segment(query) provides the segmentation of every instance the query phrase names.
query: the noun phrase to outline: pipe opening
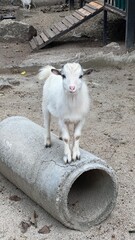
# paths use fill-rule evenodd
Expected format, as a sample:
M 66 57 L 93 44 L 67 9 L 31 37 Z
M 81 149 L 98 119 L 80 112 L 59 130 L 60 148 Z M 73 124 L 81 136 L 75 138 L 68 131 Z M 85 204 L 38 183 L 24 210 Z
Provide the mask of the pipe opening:
M 85 172 L 76 179 L 74 183 L 73 183 L 68 195 L 68 208 L 69 212 L 73 219 L 76 219 L 76 221 L 81 222 L 89 222 L 94 221 L 98 218 L 106 211 L 108 206 L 111 204 L 114 198 L 114 183 L 111 177 L 108 173 L 103 170 L 99 169 L 93 169 L 95 170 L 90 170 L 86 172 Z

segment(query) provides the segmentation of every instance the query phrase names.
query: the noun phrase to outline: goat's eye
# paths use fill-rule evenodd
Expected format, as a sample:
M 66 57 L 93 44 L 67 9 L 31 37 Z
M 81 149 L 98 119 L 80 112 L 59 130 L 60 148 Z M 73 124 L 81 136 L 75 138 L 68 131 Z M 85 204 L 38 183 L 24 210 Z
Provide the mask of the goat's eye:
M 63 74 L 62 73 L 62 78 L 66 78 L 67 77 Z
M 81 79 L 83 76 L 84 75 L 80 75 L 79 78 Z

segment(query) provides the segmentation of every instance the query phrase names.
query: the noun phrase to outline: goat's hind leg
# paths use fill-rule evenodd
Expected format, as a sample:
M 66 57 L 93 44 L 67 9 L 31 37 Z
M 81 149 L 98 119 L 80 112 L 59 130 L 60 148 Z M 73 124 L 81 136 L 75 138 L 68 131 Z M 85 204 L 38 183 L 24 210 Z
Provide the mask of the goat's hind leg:
M 44 144 L 46 148 L 51 147 L 51 140 L 50 127 L 51 119 L 51 115 L 48 110 L 45 110 L 44 113 L 44 126 L 45 130 L 44 135 Z

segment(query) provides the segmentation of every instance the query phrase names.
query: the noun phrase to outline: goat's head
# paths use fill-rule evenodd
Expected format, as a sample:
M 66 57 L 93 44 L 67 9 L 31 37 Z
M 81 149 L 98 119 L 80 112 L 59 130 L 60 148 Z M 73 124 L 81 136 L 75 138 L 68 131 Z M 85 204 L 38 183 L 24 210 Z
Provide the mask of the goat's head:
M 66 91 L 72 94 L 73 94 L 77 93 L 80 89 L 82 85 L 83 70 L 80 64 L 78 63 L 68 63 L 63 66 L 63 67 L 60 71 L 56 69 L 52 69 L 52 71 L 54 74 L 61 75 L 63 79 L 63 86 Z

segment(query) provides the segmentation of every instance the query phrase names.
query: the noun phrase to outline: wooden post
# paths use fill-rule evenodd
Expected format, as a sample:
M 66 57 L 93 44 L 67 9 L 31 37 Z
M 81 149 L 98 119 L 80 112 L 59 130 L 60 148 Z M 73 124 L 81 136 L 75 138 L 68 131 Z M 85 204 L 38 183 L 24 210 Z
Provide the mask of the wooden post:
M 106 45 L 107 43 L 107 11 L 104 7 L 104 23 L 103 36 L 103 44 Z M 104 0 L 104 5 L 105 7 L 106 0 Z
M 74 9 L 74 0 L 69 0 L 69 9 L 72 10 Z
M 125 44 L 127 49 L 132 48 L 134 46 L 135 38 L 135 0 L 127 0 L 127 4 L 126 9 L 127 13 L 126 14 L 126 31 Z

